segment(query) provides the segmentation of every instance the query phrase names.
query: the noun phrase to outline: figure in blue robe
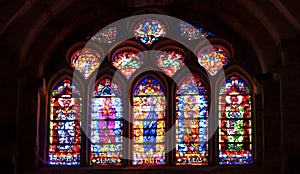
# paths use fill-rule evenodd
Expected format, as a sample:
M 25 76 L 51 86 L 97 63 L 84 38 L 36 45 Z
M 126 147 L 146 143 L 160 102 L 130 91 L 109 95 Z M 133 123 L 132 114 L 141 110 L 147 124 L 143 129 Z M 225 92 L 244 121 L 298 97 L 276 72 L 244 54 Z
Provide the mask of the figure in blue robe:
M 158 116 L 155 110 L 156 107 L 154 103 L 153 102 L 153 98 L 150 98 L 151 102 L 150 110 L 147 116 L 145 117 L 145 121 L 143 122 L 144 142 L 144 152 L 146 153 L 150 151 L 150 149 L 152 149 L 154 153 L 156 150 L 156 142 L 157 128 L 157 124 Z

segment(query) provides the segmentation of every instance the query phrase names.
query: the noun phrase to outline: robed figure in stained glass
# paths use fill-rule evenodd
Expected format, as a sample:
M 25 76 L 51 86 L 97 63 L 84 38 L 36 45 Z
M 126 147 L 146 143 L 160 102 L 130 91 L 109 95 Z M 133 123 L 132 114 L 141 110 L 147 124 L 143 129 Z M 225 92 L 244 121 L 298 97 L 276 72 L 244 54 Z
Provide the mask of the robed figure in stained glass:
M 158 116 L 155 110 L 156 106 L 156 100 L 152 98 L 147 98 L 147 103 L 148 107 L 150 104 L 150 110 L 148 114 L 145 118 L 145 120 L 143 123 L 144 141 L 144 152 L 147 153 L 152 153 L 156 151 L 156 145 L 157 127 L 157 122 Z
M 78 89 L 73 85 L 71 85 L 71 80 L 63 80 L 55 86 L 52 92 L 51 100 L 50 121 L 50 137 L 49 156 L 48 160 L 51 165 L 79 165 L 80 163 L 81 135 L 81 132 L 79 123 L 80 115 L 81 102 L 80 93 Z
M 165 112 L 165 101 L 164 90 L 162 86 L 155 78 L 151 77 L 146 77 L 138 84 L 136 86 L 134 91 L 133 104 L 134 105 L 133 110 L 134 115 L 133 128 L 134 141 L 133 144 L 133 165 L 156 165 L 165 164 Z

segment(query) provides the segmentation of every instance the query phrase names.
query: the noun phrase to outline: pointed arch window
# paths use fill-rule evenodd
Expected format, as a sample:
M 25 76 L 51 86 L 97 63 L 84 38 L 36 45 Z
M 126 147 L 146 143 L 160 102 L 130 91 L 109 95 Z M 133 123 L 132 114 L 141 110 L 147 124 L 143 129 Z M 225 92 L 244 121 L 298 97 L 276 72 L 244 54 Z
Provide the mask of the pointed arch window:
M 156 78 L 152 77 L 145 77 L 135 86 L 133 94 L 133 137 L 134 141 L 133 146 L 133 165 L 156 165 L 165 164 L 165 107 L 166 101 L 164 89 L 160 82 Z
M 122 116 L 123 114 L 122 95 L 120 86 L 117 83 L 113 82 L 111 78 L 105 78 L 96 84 L 92 100 L 92 105 L 91 138 L 91 151 L 90 158 L 91 164 L 108 165 L 122 165 L 122 147 L 123 125 Z
M 48 161 L 50 165 L 80 165 L 81 155 L 80 153 L 81 149 L 81 134 L 80 125 L 81 103 L 81 96 L 78 87 L 72 84 L 70 80 L 66 79 L 67 80 L 60 81 L 54 88 L 50 97 L 50 123 L 49 152 Z
M 179 85 L 176 94 L 176 165 L 208 165 L 208 119 L 208 93 L 204 86 L 201 82 L 198 76 L 192 76 L 192 75 L 185 78 Z
M 241 78 L 237 76 L 232 76 L 226 80 L 220 89 L 219 98 L 219 164 L 252 164 L 253 161 L 252 156 L 252 143 L 251 108 L 251 92 L 249 87 L 247 83 Z

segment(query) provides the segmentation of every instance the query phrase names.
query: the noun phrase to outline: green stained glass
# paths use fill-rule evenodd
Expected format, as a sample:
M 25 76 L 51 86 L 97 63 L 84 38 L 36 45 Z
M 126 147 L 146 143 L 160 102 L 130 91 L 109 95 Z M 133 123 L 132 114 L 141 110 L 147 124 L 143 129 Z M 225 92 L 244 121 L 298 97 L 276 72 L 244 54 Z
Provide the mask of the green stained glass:
M 252 151 L 252 137 L 251 114 L 251 96 L 250 89 L 248 85 L 245 81 L 238 77 L 233 76 L 233 77 L 227 79 L 220 89 L 219 104 L 219 164 L 223 165 L 240 164 L 253 164 Z

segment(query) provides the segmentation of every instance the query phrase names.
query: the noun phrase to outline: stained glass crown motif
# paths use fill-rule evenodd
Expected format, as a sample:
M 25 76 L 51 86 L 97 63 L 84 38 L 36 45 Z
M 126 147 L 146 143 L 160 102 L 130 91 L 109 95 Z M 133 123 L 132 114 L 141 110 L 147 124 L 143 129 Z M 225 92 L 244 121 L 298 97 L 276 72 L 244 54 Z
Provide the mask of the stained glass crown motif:
M 102 80 L 101 80 L 98 85 L 96 85 L 94 93 L 94 97 L 98 97 L 105 96 L 107 97 L 112 96 L 120 96 L 122 95 L 120 86 L 116 83 L 115 83 L 110 79 L 112 78 L 106 78 Z
M 153 77 L 146 77 L 135 87 L 134 92 L 134 96 L 143 95 L 164 95 L 164 89 L 158 80 Z
M 54 88 L 52 92 L 52 96 L 54 97 L 58 97 L 62 96 L 67 97 L 78 97 L 80 96 L 80 92 L 78 87 L 76 85 L 72 84 L 73 83 L 69 80 L 67 79 L 62 81 L 61 81 L 58 83 L 57 84 Z
M 198 76 L 194 75 L 188 75 L 190 76 L 186 76 L 183 81 L 179 84 L 178 89 L 176 93 L 177 95 L 188 94 L 194 94 L 205 95 L 207 94 L 207 90 L 206 90 L 204 85 L 201 82 L 200 78 Z
M 220 90 L 220 94 L 237 94 L 250 94 L 250 89 L 248 85 L 243 79 L 236 76 L 233 76 L 229 78 L 223 84 Z

